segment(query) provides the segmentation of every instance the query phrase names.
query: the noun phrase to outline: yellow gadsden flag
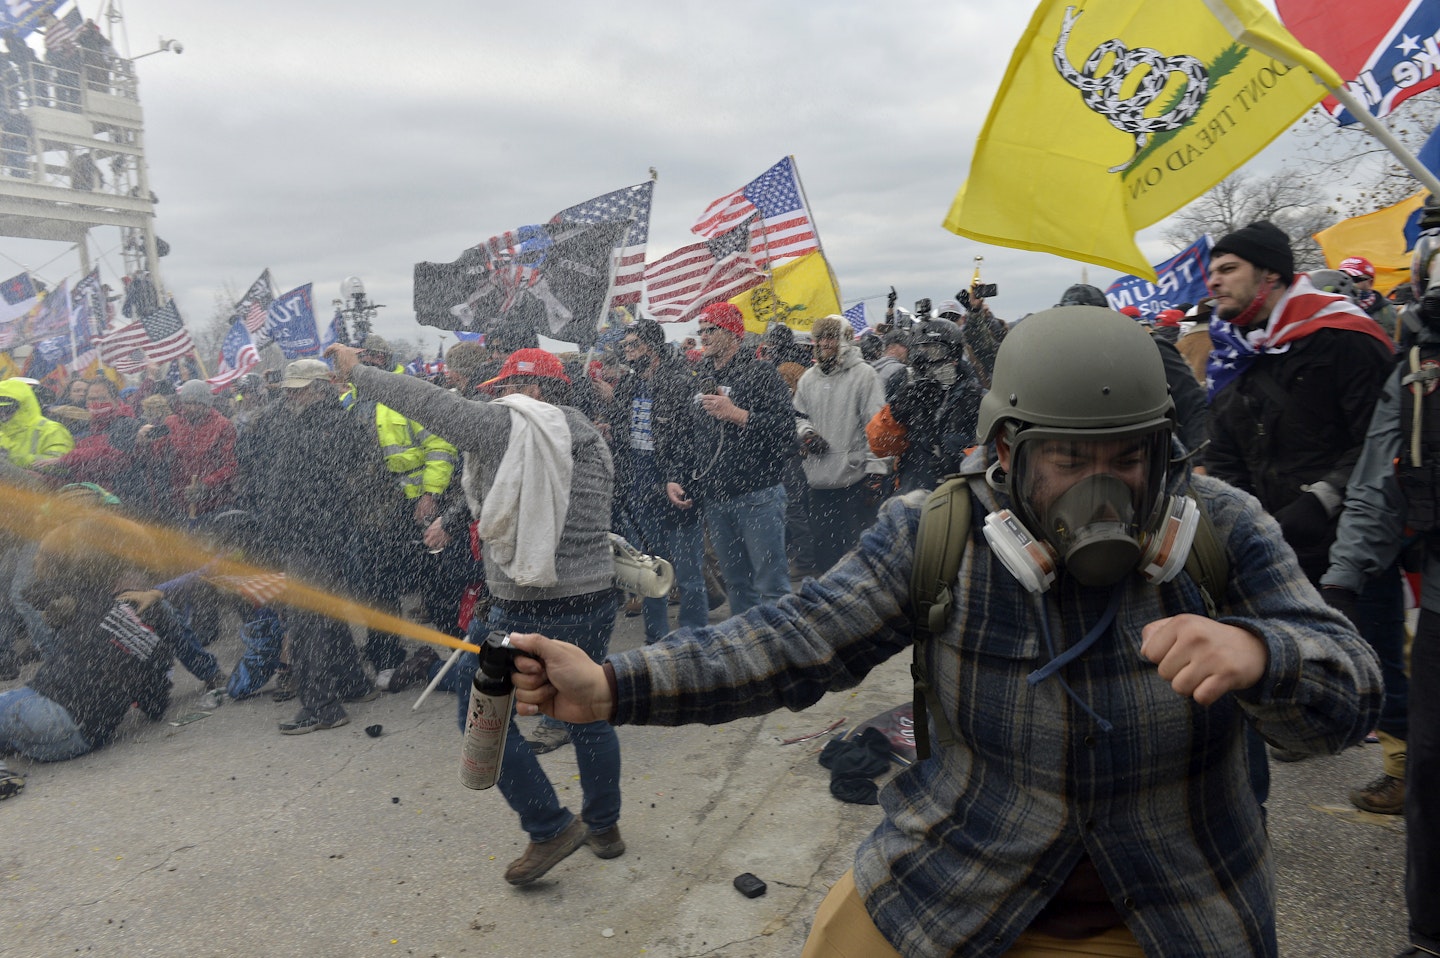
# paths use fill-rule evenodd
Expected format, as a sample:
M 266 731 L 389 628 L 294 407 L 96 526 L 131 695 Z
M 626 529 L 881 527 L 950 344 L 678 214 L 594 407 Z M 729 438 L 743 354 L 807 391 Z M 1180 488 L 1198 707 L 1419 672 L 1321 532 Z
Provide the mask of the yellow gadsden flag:
M 1360 256 L 1370 260 L 1376 271 L 1374 286 L 1385 294 L 1410 278 L 1410 250 L 1412 237 L 1406 235 L 1407 227 L 1423 203 L 1427 191 L 1423 190 L 1402 201 L 1368 214 L 1347 219 L 1317 233 L 1312 237 L 1320 244 L 1329 268 L 1338 268 L 1341 261 L 1350 256 Z
M 729 300 L 744 314 L 746 330 L 763 334 L 773 318 L 798 331 L 808 331 L 815 319 L 841 312 L 839 297 L 832 273 L 821 252 L 817 250 L 774 269 L 771 280 Z
M 1020 41 L 977 142 L 969 176 L 943 223 L 948 230 L 990 244 L 1049 252 L 1155 280 L 1151 265 L 1135 244 L 1134 234 L 1210 189 L 1285 130 L 1326 92 L 1311 74 L 1338 87 L 1337 73 L 1293 38 L 1256 0 L 1092 0 L 1088 3 L 1043 0 Z

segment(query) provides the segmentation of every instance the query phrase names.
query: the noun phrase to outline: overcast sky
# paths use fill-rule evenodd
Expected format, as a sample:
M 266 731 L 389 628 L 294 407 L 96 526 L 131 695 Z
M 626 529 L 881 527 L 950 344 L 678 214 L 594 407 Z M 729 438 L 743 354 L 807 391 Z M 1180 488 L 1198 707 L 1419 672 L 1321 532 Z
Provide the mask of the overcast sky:
M 995 312 L 1010 319 L 1051 304 L 1086 268 L 1078 262 L 977 244 L 942 230 L 940 223 L 967 171 L 976 136 L 1033 5 L 1028 2 L 754 2 L 506 3 L 436 0 L 421 3 L 252 1 L 236 6 L 178 0 L 128 0 L 123 27 L 132 57 L 156 48 L 158 36 L 182 41 L 184 54 L 158 53 L 137 63 L 158 233 L 173 247 L 160 272 L 192 326 L 208 322 L 222 286 L 240 292 L 268 265 L 282 290 L 313 281 L 317 310 L 328 315 L 342 278 L 359 275 L 381 309 L 376 331 L 415 338 L 410 283 L 415 261 L 450 261 L 469 245 L 658 172 L 648 259 L 693 240 L 688 228 L 705 205 L 793 153 L 822 239 L 847 304 L 868 296 L 873 311 L 893 284 L 904 306 L 919 298 L 946 299 L 969 280 L 975 255 L 984 255 L 984 278 L 1001 286 Z M 95 235 L 106 263 L 118 266 L 118 230 Z M 1154 238 L 1141 246 L 1157 262 L 1173 251 Z M 1103 287 L 1118 274 L 1089 266 L 1088 279 Z M 82 15 L 96 16 L 100 0 L 81 0 Z

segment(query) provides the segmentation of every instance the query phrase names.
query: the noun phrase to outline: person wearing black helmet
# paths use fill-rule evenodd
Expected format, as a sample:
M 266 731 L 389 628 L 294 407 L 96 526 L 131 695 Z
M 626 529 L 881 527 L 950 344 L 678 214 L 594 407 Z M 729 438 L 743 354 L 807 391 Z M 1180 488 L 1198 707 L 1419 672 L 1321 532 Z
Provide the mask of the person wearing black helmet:
M 964 358 L 965 345 L 960 328 L 947 320 L 930 320 L 914 325 L 908 336 L 909 375 L 893 378 L 887 391 L 887 404 L 876 416 L 867 431 L 874 454 L 887 457 L 899 448 L 899 491 L 934 487 L 944 475 L 956 471 L 970 447 L 975 444 L 975 425 L 982 390 L 969 363 Z
M 950 736 L 880 791 L 881 820 L 816 914 L 804 955 L 1276 955 L 1274 872 L 1262 811 L 1249 782 L 1244 733 L 1249 726 L 1285 747 L 1331 753 L 1360 740 L 1377 714 L 1382 686 L 1374 656 L 1346 619 L 1320 601 L 1253 496 L 1172 464 L 1173 405 L 1150 337 L 1133 322 L 1105 309 L 1069 307 L 1036 313 L 1013 329 L 998 351 L 993 386 L 980 406 L 979 435 L 988 444 L 966 460 L 964 495 L 973 513 L 957 576 L 948 583 L 949 611 L 933 607 L 923 669 Z M 573 647 L 536 634 L 510 637 L 522 653 L 514 678 L 520 710 L 582 721 L 665 725 L 720 721 L 813 704 L 827 691 L 854 687 L 876 665 L 912 644 L 917 530 L 935 501 L 920 492 L 888 500 L 856 550 L 794 595 L 703 630 L 680 630 L 660 645 L 614 654 L 598 665 Z M 1199 580 L 1185 569 L 1201 530 L 1230 565 L 1209 616 Z

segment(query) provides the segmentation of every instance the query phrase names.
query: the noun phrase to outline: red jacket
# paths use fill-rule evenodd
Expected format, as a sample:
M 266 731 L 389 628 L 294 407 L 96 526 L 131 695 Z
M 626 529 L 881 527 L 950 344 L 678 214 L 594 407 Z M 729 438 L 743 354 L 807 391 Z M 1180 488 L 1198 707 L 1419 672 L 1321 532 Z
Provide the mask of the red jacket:
M 88 433 L 66 454 L 55 462 L 59 468 L 54 474 L 61 480 L 71 482 L 93 482 L 113 491 L 118 476 L 131 466 L 132 457 L 112 444 L 108 432 L 118 419 L 133 419 L 133 413 L 129 405 L 117 404 L 107 409 L 93 411 L 89 423 Z
M 162 457 L 169 469 L 160 469 L 160 476 L 168 479 L 167 504 L 179 516 L 188 515 L 192 506 L 198 515 L 225 509 L 234 501 L 233 483 L 237 469 L 235 450 L 236 431 L 230 421 L 212 408 L 198 424 L 193 424 L 182 415 L 172 414 L 163 421 L 170 433 L 149 443 L 149 454 Z M 197 480 L 205 487 L 204 495 L 193 503 L 185 498 L 185 489 Z

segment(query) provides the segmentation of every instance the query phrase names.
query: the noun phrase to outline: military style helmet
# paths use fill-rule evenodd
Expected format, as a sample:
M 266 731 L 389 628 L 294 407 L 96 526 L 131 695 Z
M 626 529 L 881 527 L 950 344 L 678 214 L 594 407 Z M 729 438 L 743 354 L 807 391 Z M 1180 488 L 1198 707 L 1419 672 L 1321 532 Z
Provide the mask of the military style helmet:
M 1358 291 L 1353 277 L 1347 272 L 1340 270 L 1325 269 L 1314 271 L 1308 274 L 1310 281 L 1315 288 L 1325 292 L 1335 293 L 1344 296 L 1353 303 L 1357 301 Z
M 998 352 L 990 392 L 981 399 L 978 432 L 989 443 L 1004 429 L 1010 459 L 996 459 L 986 479 L 1009 496 L 1011 508 L 986 518 L 986 538 L 1005 564 L 1030 589 L 1041 592 L 1053 578 L 1053 564 L 1062 564 L 1085 586 L 1113 585 L 1138 568 L 1160 581 L 1177 571 L 1189 548 L 1189 538 L 1171 556 L 1162 546 L 1169 541 L 1162 531 L 1179 522 L 1177 534 L 1193 535 L 1193 517 L 1185 520 L 1183 498 L 1167 495 L 1174 412 L 1162 360 L 1153 339 L 1140 324 L 1112 310 L 1079 305 L 1052 308 L 1027 317 L 1006 336 Z M 1082 476 L 1054 497 L 1038 496 L 1046 481 L 1043 463 L 1050 449 L 1058 456 L 1082 455 L 1088 445 L 1106 467 Z M 1143 484 L 1125 481 L 1109 468 L 1110 461 L 1131 461 L 1144 470 Z M 1053 562 L 1037 564 L 1032 538 L 1048 544 Z M 1016 527 L 1028 532 L 1017 540 Z
M 1111 310 L 1087 306 L 1064 306 L 1036 312 L 1014 327 L 1004 340 L 997 354 L 990 391 L 980 400 L 978 432 L 985 442 L 992 441 L 1003 423 L 1011 420 L 1021 426 L 1085 433 L 1075 438 L 1117 438 L 1174 426 L 1174 409 L 1160 356 L 1151 337 L 1137 322 Z

